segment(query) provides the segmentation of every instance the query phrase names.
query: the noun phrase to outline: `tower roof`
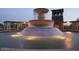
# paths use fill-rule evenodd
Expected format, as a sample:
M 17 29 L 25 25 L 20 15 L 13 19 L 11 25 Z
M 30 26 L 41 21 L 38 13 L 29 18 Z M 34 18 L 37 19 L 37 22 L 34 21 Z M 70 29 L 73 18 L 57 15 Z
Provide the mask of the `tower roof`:
M 52 12 L 64 12 L 64 10 L 62 9 L 56 9 L 52 10 Z

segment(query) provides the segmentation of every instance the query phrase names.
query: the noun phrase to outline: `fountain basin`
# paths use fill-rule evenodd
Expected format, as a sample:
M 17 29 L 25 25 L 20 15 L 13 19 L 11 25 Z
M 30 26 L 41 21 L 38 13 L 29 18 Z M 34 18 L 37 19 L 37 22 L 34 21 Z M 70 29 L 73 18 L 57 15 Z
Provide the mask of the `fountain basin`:
M 40 19 L 42 20 L 32 20 L 31 19 L 30 24 L 37 27 L 43 27 L 52 26 L 53 27 L 54 22 L 50 20 L 44 20 Z
M 21 32 L 19 33 L 21 34 L 16 35 L 15 39 L 17 39 L 19 42 L 20 40 L 21 48 L 32 49 L 61 49 L 65 48 L 65 37 L 62 35 L 64 35 L 63 32 L 62 33 L 59 29 L 55 28 L 51 27 L 53 28 L 49 27 L 37 27 L 39 28 L 35 27 L 33 27 L 29 28 L 29 27 L 25 29 Z M 17 37 L 18 38 L 16 38 L 16 37 Z

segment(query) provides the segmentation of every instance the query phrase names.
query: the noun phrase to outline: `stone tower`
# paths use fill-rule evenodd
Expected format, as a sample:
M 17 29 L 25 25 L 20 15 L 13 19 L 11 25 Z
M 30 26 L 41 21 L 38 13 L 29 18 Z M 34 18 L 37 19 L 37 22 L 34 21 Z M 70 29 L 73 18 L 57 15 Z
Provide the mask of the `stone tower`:
M 64 13 L 63 9 L 54 9 L 56 10 L 52 10 L 52 20 L 54 20 L 54 26 L 60 29 L 61 30 L 63 30 L 64 26 L 63 25 L 63 11 Z

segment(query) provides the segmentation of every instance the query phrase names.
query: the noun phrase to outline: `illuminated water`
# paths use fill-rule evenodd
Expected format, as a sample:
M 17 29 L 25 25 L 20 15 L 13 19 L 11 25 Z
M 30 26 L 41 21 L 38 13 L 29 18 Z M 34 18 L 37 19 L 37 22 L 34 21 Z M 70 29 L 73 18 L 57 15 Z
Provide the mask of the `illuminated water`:
M 21 44 L 18 44 L 21 42 L 19 40 L 15 40 L 15 39 L 10 37 L 10 35 L 14 34 L 15 33 L 17 32 L 2 32 L 4 33 L 0 33 L 0 48 L 20 48 Z M 79 47 L 79 33 L 74 32 L 72 33 L 73 35 L 73 43 L 74 47 L 72 47 L 78 49 Z

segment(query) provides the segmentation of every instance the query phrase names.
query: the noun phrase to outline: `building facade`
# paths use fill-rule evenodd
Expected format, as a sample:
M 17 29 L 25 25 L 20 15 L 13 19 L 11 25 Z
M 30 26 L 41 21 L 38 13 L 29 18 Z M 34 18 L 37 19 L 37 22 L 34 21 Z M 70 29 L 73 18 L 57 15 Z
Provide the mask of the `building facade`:
M 10 31 L 15 30 L 19 31 L 17 30 L 22 30 L 27 27 L 28 27 L 28 26 L 27 22 L 14 21 L 4 21 L 4 31 Z
M 64 30 L 69 31 L 79 31 L 79 21 L 69 21 L 71 24 L 68 26 L 64 26 Z M 63 23 L 68 23 L 66 22 L 65 22 Z

